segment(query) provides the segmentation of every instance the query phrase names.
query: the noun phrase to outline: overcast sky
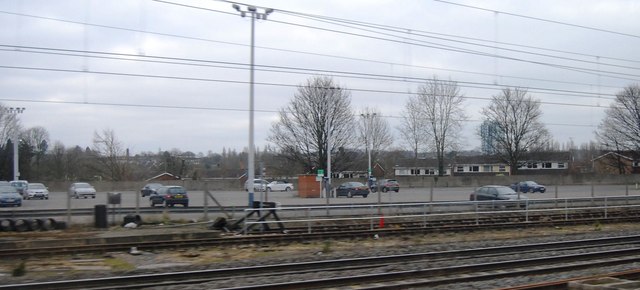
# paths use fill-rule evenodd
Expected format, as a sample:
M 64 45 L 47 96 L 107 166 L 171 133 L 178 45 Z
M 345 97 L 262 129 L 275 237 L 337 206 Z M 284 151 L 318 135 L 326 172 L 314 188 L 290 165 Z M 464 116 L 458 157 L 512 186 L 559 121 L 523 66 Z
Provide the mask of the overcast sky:
M 594 133 L 614 95 L 623 88 L 640 81 L 640 1 L 589 0 L 561 1 L 409 1 L 344 0 L 334 1 L 282 1 L 272 0 L 241 3 L 275 9 L 266 19 L 255 22 L 255 143 L 262 148 L 279 111 L 292 99 L 297 87 L 314 74 L 331 75 L 340 86 L 351 90 L 351 104 L 356 116 L 365 107 L 377 108 L 389 122 L 394 134 L 409 92 L 415 92 L 422 80 L 435 77 L 456 81 L 467 98 L 465 104 L 469 119 L 465 124 L 463 145 L 467 150 L 479 147 L 479 138 L 475 133 L 482 117 L 479 113 L 504 86 L 521 86 L 542 102 L 543 120 L 557 142 L 581 144 L 594 139 Z M 20 117 L 24 127 L 42 126 L 49 131 L 52 142 L 59 141 L 66 146 L 90 146 L 94 132 L 110 129 L 132 153 L 177 149 L 196 153 L 219 152 L 224 148 L 242 151 L 248 145 L 251 17 L 241 17 L 227 1 L 149 0 L 107 1 L 92 0 L 60 1 L 5 0 L 0 2 L 0 103 L 8 107 L 26 107 Z M 403 145 L 397 138 L 395 148 Z

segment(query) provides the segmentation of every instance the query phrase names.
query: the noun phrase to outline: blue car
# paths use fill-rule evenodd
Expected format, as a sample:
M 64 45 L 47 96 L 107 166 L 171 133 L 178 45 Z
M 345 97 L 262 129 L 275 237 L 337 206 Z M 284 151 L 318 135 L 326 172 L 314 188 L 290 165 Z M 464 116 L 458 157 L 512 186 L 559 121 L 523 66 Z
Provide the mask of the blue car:
M 537 183 L 533 181 L 524 181 L 516 183 L 515 183 L 510 186 L 514 191 L 525 192 L 533 193 L 536 192 L 544 193 L 546 191 L 546 187 Z
M 0 206 L 15 206 L 20 207 L 22 204 L 23 197 L 20 195 L 15 187 L 8 185 L 10 186 L 0 186 Z

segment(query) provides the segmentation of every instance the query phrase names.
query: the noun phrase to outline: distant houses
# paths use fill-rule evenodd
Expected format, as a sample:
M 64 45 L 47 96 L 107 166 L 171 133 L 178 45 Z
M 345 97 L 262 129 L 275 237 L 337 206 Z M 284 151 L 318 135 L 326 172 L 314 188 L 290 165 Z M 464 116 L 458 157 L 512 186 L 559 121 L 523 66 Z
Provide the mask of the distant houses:
M 481 156 L 459 156 L 445 161 L 444 176 L 467 176 L 496 175 L 509 175 L 511 167 L 497 157 L 479 155 Z M 568 172 L 571 166 L 571 156 L 569 152 L 552 152 L 548 153 L 532 154 L 518 164 L 518 171 L 528 175 L 537 174 L 564 173 Z M 421 159 L 404 159 L 398 162 L 394 169 L 395 176 L 435 176 L 439 175 L 437 163 L 437 159 L 433 158 L 425 158 Z

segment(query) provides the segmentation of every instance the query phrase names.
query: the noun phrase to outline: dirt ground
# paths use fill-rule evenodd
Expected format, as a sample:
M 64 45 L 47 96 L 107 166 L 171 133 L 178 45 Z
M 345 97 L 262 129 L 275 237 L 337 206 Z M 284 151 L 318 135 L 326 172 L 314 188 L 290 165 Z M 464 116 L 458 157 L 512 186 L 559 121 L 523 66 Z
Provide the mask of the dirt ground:
M 230 247 L 208 247 L 173 250 L 162 250 L 148 251 L 141 249 L 125 252 L 111 252 L 103 255 L 91 254 L 10 260 L 0 260 L 0 279 L 4 284 L 30 281 L 57 280 L 63 277 L 69 278 L 91 276 L 105 276 L 113 274 L 173 271 L 192 268 L 217 268 L 223 263 L 260 260 L 265 263 L 285 257 L 307 258 L 311 260 L 321 256 L 337 258 L 350 255 L 383 252 L 390 249 L 410 248 L 418 246 L 472 242 L 476 241 L 524 239 L 531 237 L 566 236 L 596 232 L 606 232 L 619 233 L 640 231 L 640 225 L 629 223 L 630 224 L 593 225 L 539 228 L 508 230 L 493 230 L 459 233 L 442 233 L 395 237 L 375 236 L 358 240 L 332 240 L 303 242 L 279 246 L 239 245 Z M 17 233 L 1 237 L 5 239 L 48 239 L 54 237 L 59 239 L 85 237 L 96 235 L 95 233 L 84 232 L 80 229 L 70 229 L 63 232 L 53 231 L 47 232 Z

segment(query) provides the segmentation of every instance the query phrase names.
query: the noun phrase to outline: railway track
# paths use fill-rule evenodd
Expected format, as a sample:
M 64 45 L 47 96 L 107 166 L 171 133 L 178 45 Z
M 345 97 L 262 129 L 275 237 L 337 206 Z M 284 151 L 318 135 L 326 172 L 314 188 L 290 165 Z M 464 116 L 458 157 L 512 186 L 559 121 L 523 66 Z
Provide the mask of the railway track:
M 303 241 L 337 239 L 369 238 L 375 234 L 382 236 L 392 236 L 411 235 L 438 232 L 466 232 L 491 229 L 504 229 L 530 227 L 541 227 L 567 225 L 605 223 L 634 222 L 639 218 L 634 215 L 610 215 L 605 219 L 600 215 L 588 214 L 573 216 L 570 220 L 558 215 L 558 222 L 548 218 L 531 219 L 527 222 L 523 221 L 519 214 L 507 214 L 495 217 L 440 220 L 434 221 L 425 225 L 423 222 L 409 221 L 390 223 L 383 227 L 366 222 L 362 223 L 328 223 L 315 226 L 314 233 L 309 233 L 307 227 L 293 225 L 284 233 L 277 229 L 258 231 L 250 235 L 227 235 L 217 238 L 198 238 L 194 239 L 139 241 L 107 243 L 92 242 L 80 245 L 74 238 L 62 246 L 31 247 L 26 245 L 21 245 L 18 249 L 7 246 L 0 246 L 0 258 L 17 258 L 74 254 L 89 253 L 103 253 L 115 251 L 125 251 L 133 247 L 150 250 L 155 250 L 167 248 L 186 248 L 248 244 L 261 244 L 265 245 Z
M 640 261 L 639 245 L 640 235 L 616 237 L 483 248 L 474 248 L 437 252 L 430 252 L 358 258 L 226 268 L 98 278 L 4 285 L 0 289 L 137 289 L 148 287 L 195 284 L 200 284 L 203 289 L 318 289 L 358 285 L 358 289 L 394 289 L 417 287 L 430 287 L 519 276 L 535 275 L 595 267 L 604 267 Z

